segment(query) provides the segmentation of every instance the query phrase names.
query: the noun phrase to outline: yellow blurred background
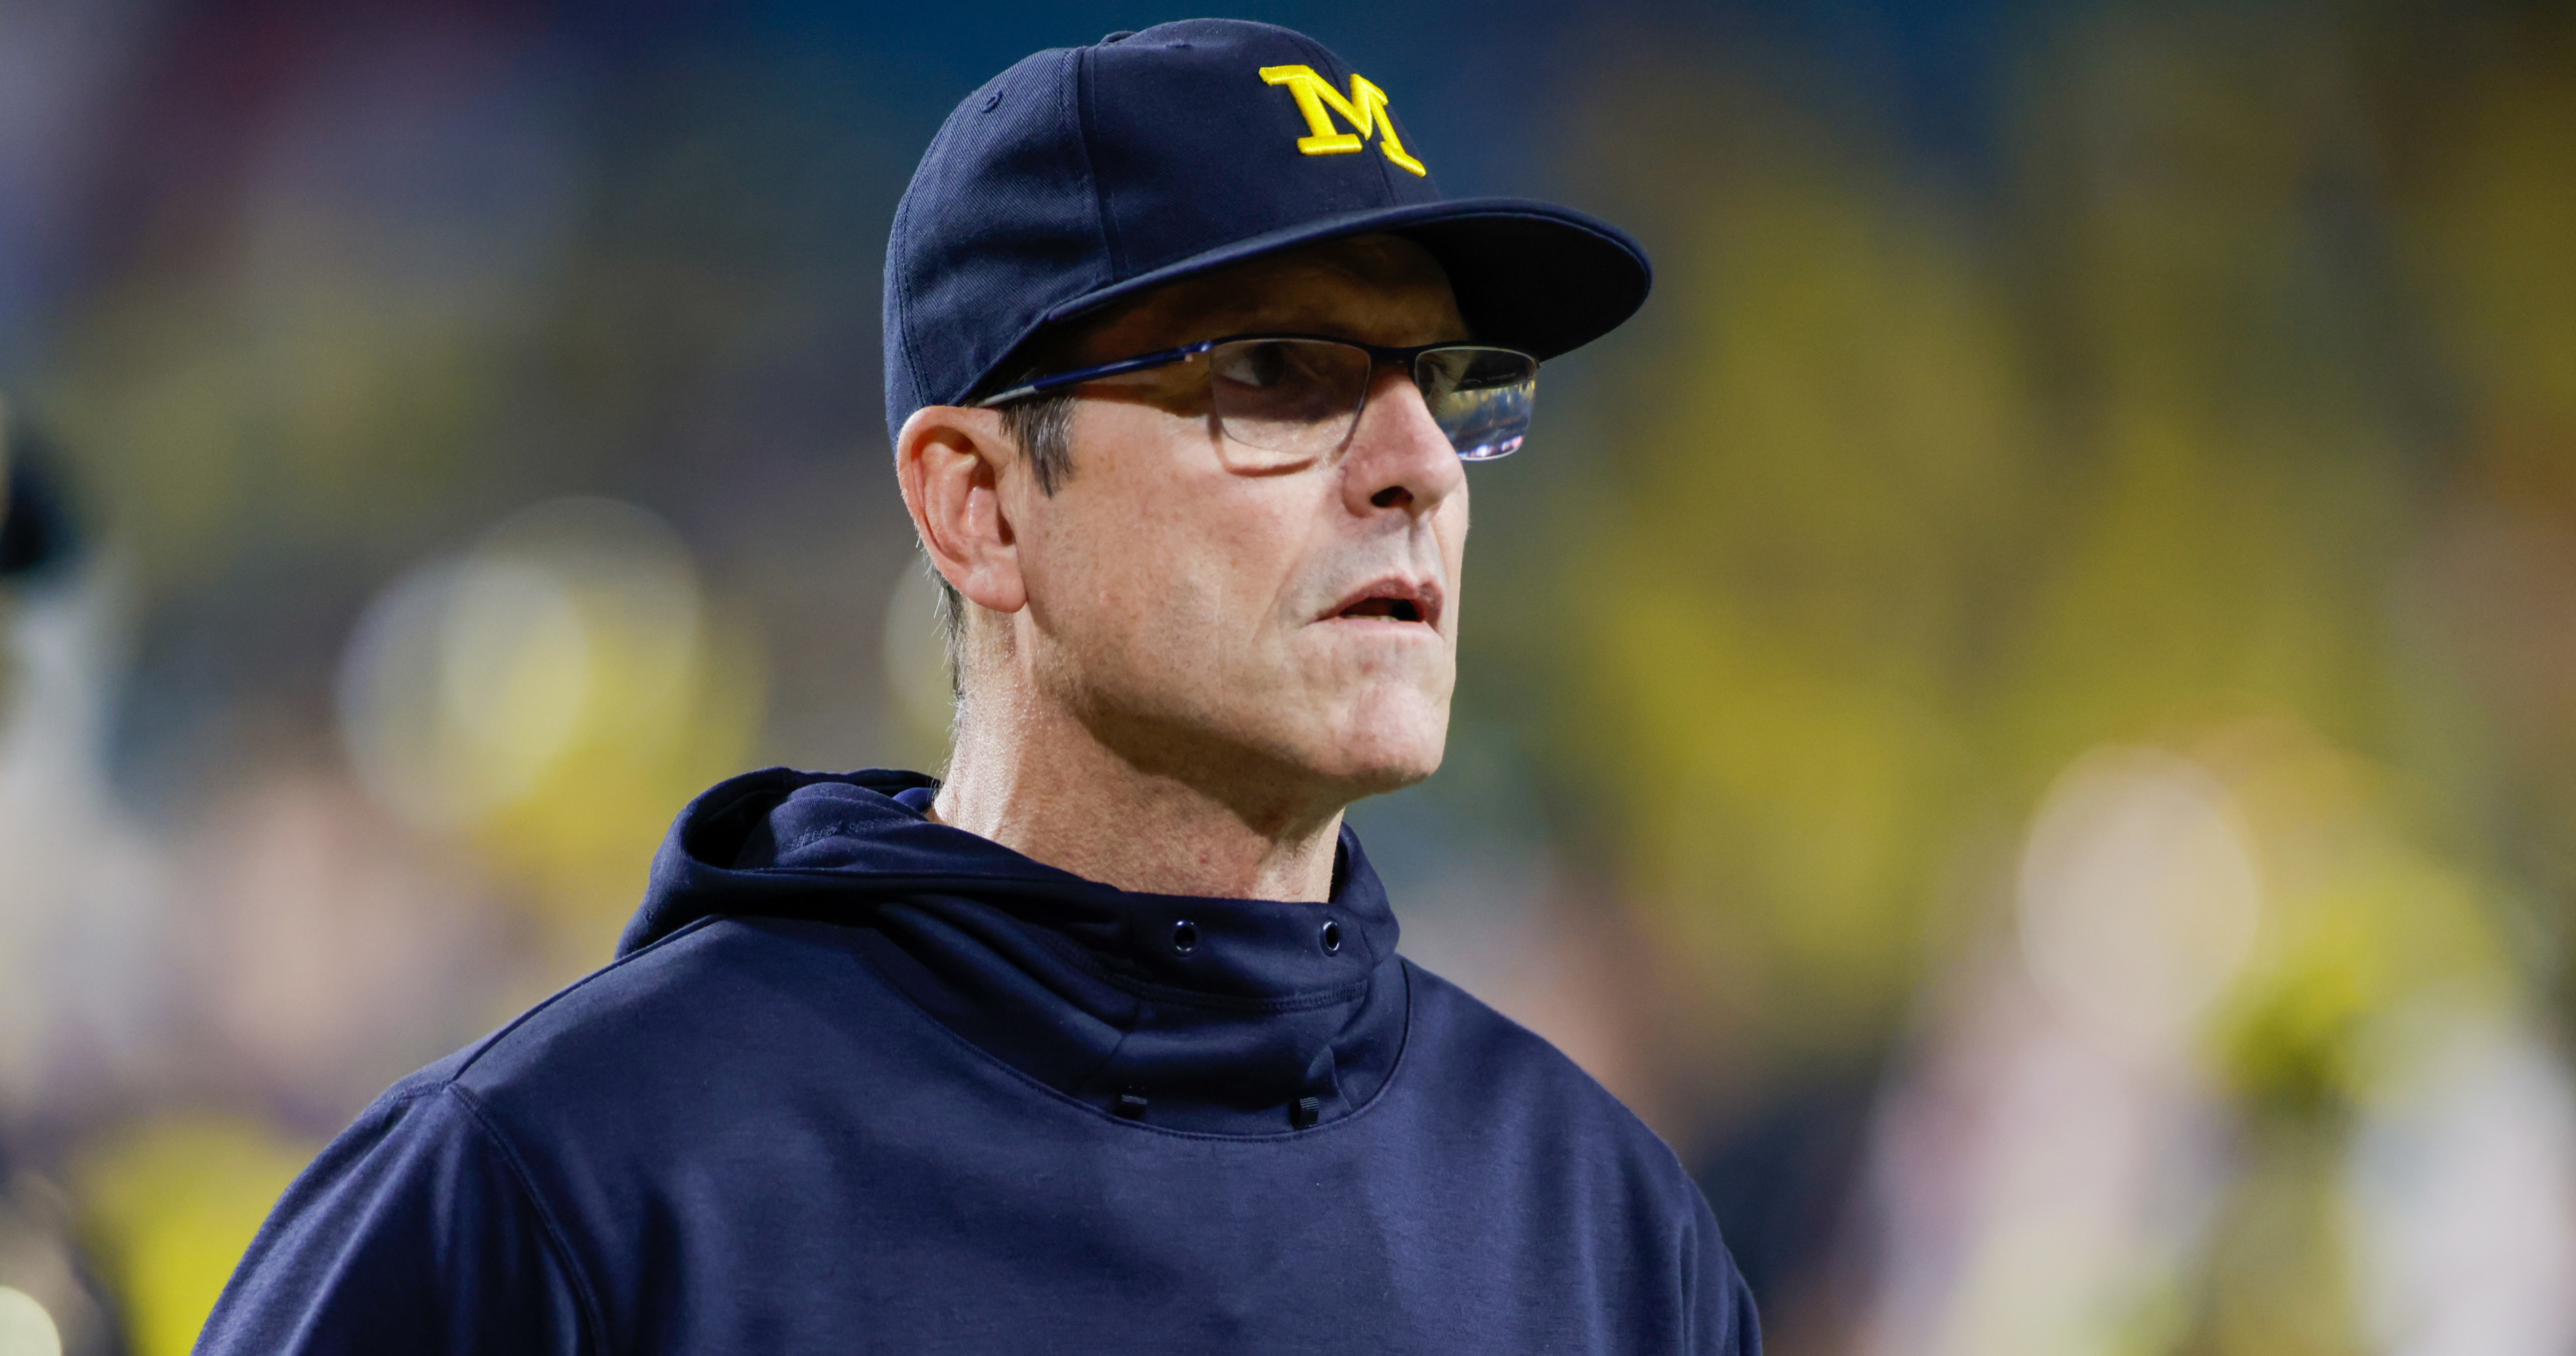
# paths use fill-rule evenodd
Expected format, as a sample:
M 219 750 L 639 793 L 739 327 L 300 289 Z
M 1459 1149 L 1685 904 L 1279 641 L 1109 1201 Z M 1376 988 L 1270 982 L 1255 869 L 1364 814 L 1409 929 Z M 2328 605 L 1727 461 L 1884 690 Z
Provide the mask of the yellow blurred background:
M 1446 190 L 1556 195 L 1635 229 L 1658 261 L 1657 293 L 1626 331 L 1551 366 L 1530 449 L 1473 473 L 1479 519 L 1453 752 L 1432 782 L 1353 810 L 1417 956 L 1559 1043 L 1664 1133 L 1707 1189 L 1779 1353 L 2511 1355 L 2576 1352 L 2576 1090 L 2567 1061 L 2576 855 L 2576 20 L 2557 5 L 2502 3 L 1936 5 L 1917 0 L 1560 4 L 1252 7 L 1330 43 L 1380 84 Z M 606 959 L 668 818 L 704 784 L 752 765 L 937 767 L 946 688 L 878 417 L 877 272 L 893 201 L 940 116 L 1023 52 L 1182 14 L 1010 4 L 972 18 L 859 4 L 17 0 L 0 8 L 0 369 L 10 493 L 0 564 L 0 1353 L 180 1353 L 276 1192 L 377 1090 Z

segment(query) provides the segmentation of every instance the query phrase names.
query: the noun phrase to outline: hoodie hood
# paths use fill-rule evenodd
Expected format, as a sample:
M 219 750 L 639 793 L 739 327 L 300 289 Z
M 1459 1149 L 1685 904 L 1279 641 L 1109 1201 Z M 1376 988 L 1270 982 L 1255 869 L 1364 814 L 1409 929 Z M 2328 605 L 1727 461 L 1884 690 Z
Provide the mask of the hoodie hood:
M 714 917 L 842 927 L 884 980 L 974 1047 L 1065 1095 L 1140 1125 L 1217 1134 L 1276 1134 L 1340 1118 L 1364 1106 L 1392 1071 L 1404 1039 L 1407 977 L 1395 953 L 1398 930 L 1381 886 L 1348 825 L 1342 829 L 1331 897 L 1322 904 L 1126 892 L 1040 863 L 990 840 L 927 819 L 936 780 L 900 770 L 821 774 L 774 769 L 729 779 L 692 801 L 663 842 L 643 905 L 619 941 L 621 957 Z

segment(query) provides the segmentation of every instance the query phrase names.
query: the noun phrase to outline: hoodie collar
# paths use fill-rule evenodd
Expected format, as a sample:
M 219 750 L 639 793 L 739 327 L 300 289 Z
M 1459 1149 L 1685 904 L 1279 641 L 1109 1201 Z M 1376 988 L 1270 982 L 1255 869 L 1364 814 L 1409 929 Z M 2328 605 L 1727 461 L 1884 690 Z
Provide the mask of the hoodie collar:
M 657 858 L 646 900 L 618 944 L 623 956 L 708 915 L 799 917 L 850 925 L 879 973 L 936 1019 L 992 1056 L 1105 1113 L 1165 1128 L 1224 1134 L 1275 1133 L 1323 1123 L 1358 1109 L 1391 1072 L 1404 1029 L 1404 984 L 1394 916 L 1352 830 L 1343 826 L 1330 898 L 1320 904 L 1128 892 L 1045 865 L 990 840 L 925 818 L 937 781 L 914 773 L 876 770 L 837 775 L 773 769 L 733 778 L 702 795 L 679 817 Z

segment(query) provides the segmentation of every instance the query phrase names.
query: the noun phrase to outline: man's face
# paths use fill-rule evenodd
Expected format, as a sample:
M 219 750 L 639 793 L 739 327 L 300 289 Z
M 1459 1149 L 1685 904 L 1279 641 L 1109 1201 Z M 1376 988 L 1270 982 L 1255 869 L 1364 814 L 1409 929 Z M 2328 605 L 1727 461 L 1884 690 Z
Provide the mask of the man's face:
M 1200 361 L 1084 385 L 1071 422 L 1072 474 L 1051 497 L 1017 474 L 1003 491 L 1030 606 L 1015 619 L 1039 681 L 1105 743 L 1143 768 L 1225 790 L 1253 814 L 1297 812 L 1290 801 L 1347 800 L 1413 783 L 1438 767 L 1454 680 L 1460 573 L 1469 509 L 1463 466 L 1404 371 L 1380 367 L 1350 438 L 1338 449 L 1299 461 L 1255 455 L 1219 436 L 1209 410 L 1206 365 Z M 1442 270 L 1417 244 L 1381 235 L 1321 246 L 1237 267 L 1149 295 L 1088 334 L 1066 365 L 1091 365 L 1219 336 L 1272 332 L 1320 335 L 1395 347 L 1469 338 Z

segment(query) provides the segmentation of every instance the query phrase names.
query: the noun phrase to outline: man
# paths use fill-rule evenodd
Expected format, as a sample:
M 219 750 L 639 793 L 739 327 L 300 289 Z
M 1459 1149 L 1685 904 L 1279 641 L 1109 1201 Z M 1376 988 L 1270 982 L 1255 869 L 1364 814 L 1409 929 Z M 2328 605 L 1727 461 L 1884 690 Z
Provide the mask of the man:
M 895 219 L 886 282 L 888 399 L 899 479 L 929 561 L 952 590 L 962 699 L 950 775 L 753 773 L 710 790 L 676 824 L 617 960 L 490 1038 L 398 1085 L 316 1161 L 261 1232 L 207 1330 L 203 1351 L 1755 1351 L 1751 1307 L 1704 1204 L 1668 1149 L 1552 1048 L 1395 955 L 1396 923 L 1341 808 L 1437 767 L 1453 679 L 1470 461 L 1520 445 L 1540 359 L 1589 340 L 1631 314 L 1648 285 L 1643 254 L 1617 231 L 1542 203 L 1442 201 L 1380 91 L 1305 37 L 1259 24 L 1193 20 L 1029 58 L 968 98 L 934 141 Z

